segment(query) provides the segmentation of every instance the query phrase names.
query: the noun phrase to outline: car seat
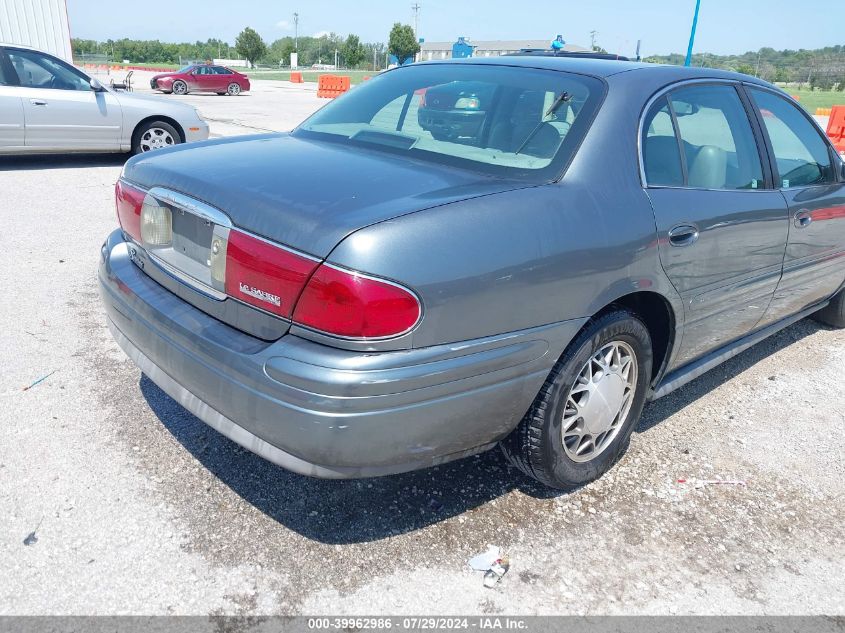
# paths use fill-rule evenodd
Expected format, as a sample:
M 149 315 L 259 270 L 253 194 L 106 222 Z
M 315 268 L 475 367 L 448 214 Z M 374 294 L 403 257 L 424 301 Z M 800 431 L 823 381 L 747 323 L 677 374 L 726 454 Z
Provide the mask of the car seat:
M 648 183 L 654 185 L 683 186 L 683 180 L 677 140 L 675 136 L 647 136 L 644 147 L 644 164 Z
M 689 166 L 688 181 L 689 186 L 708 189 L 725 189 L 727 181 L 727 151 L 719 147 L 711 145 L 705 145 L 700 148 Z
M 489 146 L 515 153 L 525 143 L 521 153 L 543 158 L 549 158 L 553 156 L 559 146 L 561 137 L 557 129 L 546 121 L 537 129 L 538 124 L 543 119 L 546 93 L 542 91 L 525 91 L 516 100 L 508 120 L 500 122 L 494 126 L 491 132 Z M 526 144 L 526 140 L 535 129 L 537 130 Z

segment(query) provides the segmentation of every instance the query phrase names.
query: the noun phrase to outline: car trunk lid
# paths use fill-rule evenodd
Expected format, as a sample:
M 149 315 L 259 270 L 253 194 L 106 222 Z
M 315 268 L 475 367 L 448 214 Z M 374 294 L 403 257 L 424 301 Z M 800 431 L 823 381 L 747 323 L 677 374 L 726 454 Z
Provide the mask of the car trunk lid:
M 326 257 L 343 238 L 360 228 L 430 207 L 525 186 L 519 181 L 505 180 L 478 173 L 396 157 L 380 152 L 296 138 L 288 135 L 263 135 L 243 139 L 228 139 L 166 150 L 127 163 L 124 179 L 145 188 L 160 187 L 195 198 L 223 212 L 235 226 L 317 257 Z
M 197 145 L 186 151 L 182 148 L 160 150 L 148 158 L 134 159 L 128 162 L 121 180 L 137 191 L 119 189 L 118 208 L 124 230 L 157 266 L 147 273 L 164 272 L 196 292 L 179 292 L 183 298 L 229 325 L 256 335 L 268 331 L 267 317 L 288 320 L 299 293 L 310 275 L 344 237 L 361 228 L 430 207 L 519 187 L 524 184 L 365 151 L 276 134 L 232 141 L 228 140 Z M 225 266 L 227 245 L 239 234 L 249 235 L 251 269 L 234 288 Z M 156 216 L 167 229 L 157 246 Z M 127 231 L 126 217 L 135 217 L 135 231 Z M 279 257 L 295 264 L 277 266 L 270 260 Z M 124 194 L 135 197 L 120 209 Z M 260 270 L 268 266 L 275 272 L 269 277 Z

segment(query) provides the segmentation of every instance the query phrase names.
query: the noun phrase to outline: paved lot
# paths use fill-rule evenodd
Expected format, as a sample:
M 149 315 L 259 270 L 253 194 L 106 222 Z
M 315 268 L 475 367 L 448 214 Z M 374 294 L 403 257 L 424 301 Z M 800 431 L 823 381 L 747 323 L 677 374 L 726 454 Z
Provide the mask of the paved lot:
M 845 424 L 845 335 L 805 320 L 649 407 L 627 454 L 607 477 L 573 494 L 550 494 L 509 469 L 497 452 L 419 473 L 366 481 L 326 482 L 293 475 L 245 452 L 182 410 L 127 361 L 108 334 L 96 290 L 96 267 L 101 240 L 115 226 L 112 189 L 124 157 L 0 158 L 0 220 L 4 229 L 0 273 L 5 299 L 0 317 L 0 430 L 0 614 L 58 613 L 577 613 L 814 613 L 845 614 L 843 519 Z M 188 96 L 209 116 L 221 118 L 216 135 L 252 128 L 284 129 L 321 104 L 313 93 L 271 84 L 247 97 Z M 491 543 L 502 546 L 511 557 L 511 570 L 495 589 L 485 589 L 465 561 Z M 695 486 L 696 479 L 742 479 L 747 485 Z M 47 373 L 46 380 L 26 391 L 22 389 Z
M 317 87 L 315 83 L 297 84 L 281 81 L 251 80 L 253 89 L 236 97 L 222 96 L 212 93 L 190 93 L 184 96 L 166 95 L 150 88 L 149 80 L 156 73 L 137 71 L 132 76 L 133 91 L 137 93 L 157 96 L 170 101 L 186 102 L 198 108 L 210 124 L 212 137 L 226 136 L 274 131 L 285 131 L 290 130 L 315 111 L 327 103 L 327 99 L 316 98 Z M 93 74 L 106 86 L 112 78 L 116 81 L 122 80 L 124 72 L 116 75 Z

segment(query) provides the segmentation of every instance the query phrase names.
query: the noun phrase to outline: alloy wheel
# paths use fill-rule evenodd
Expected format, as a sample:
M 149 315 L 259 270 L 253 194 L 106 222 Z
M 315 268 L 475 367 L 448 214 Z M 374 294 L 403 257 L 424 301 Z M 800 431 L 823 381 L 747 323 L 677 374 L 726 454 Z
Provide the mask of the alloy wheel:
M 140 148 L 142 152 L 146 152 L 174 145 L 176 144 L 174 137 L 165 129 L 157 127 L 153 127 L 145 131 L 142 135 L 139 142 Z

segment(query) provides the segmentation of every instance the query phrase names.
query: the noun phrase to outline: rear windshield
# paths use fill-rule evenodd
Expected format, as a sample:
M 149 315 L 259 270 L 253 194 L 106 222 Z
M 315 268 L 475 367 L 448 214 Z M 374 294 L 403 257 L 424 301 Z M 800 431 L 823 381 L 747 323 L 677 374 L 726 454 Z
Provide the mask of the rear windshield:
M 604 87 L 599 79 L 569 73 L 517 67 L 467 64 L 420 64 L 393 70 L 355 87 L 347 94 L 317 112 L 293 132 L 297 136 L 365 147 L 433 162 L 482 171 L 504 177 L 544 181 L 556 178 L 576 150 L 602 99 Z

